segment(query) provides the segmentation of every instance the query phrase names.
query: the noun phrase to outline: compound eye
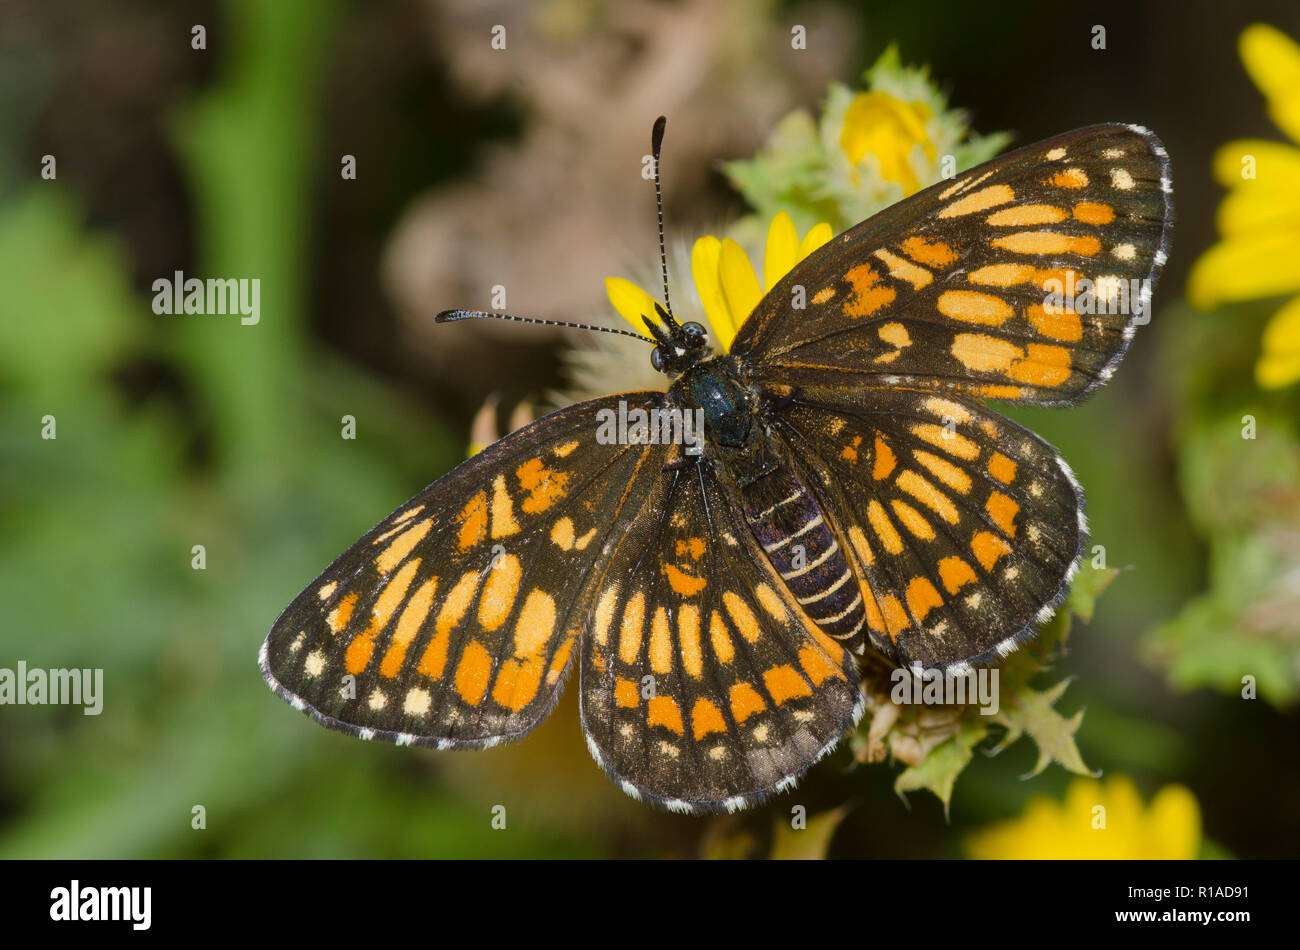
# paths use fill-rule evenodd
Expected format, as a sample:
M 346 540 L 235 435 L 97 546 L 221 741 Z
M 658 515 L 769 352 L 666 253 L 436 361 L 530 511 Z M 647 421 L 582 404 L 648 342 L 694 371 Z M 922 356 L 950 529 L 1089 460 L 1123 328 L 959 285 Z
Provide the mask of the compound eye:
M 651 364 L 653 369 L 658 372 L 662 372 L 664 363 L 662 349 L 657 346 L 652 350 L 651 357 Z
M 707 339 L 707 333 L 704 327 L 697 322 L 688 322 L 682 325 L 682 333 L 687 344 L 692 347 L 696 347 L 703 346 Z

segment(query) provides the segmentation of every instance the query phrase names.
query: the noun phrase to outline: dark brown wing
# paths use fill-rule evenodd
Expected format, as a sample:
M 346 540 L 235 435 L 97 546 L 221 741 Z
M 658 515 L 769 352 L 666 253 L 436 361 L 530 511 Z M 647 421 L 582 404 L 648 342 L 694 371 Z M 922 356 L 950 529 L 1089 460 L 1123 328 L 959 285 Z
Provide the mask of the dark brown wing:
M 875 647 L 904 665 L 956 669 L 1001 659 L 1050 617 L 1068 589 L 1087 538 L 1082 493 L 1067 465 L 1045 441 L 973 400 L 914 389 L 802 390 L 774 424 L 803 466 L 850 553 L 863 584 L 868 633 Z
M 612 396 L 563 408 L 502 439 L 423 490 L 360 539 L 293 600 L 272 627 L 259 657 L 263 676 L 279 695 L 323 724 L 364 738 L 442 747 L 481 747 L 515 739 L 539 723 L 553 705 L 587 616 L 578 605 L 581 589 L 610 559 L 609 543 L 623 533 L 660 476 L 667 446 L 601 444 L 599 416 L 625 400 L 630 408 L 651 409 L 662 404 L 662 392 Z
M 861 715 L 863 704 L 854 657 L 813 625 L 785 591 L 730 500 L 721 491 L 706 462 L 669 473 L 625 535 L 619 537 L 591 593 L 596 607 L 582 656 L 582 716 L 592 754 L 629 794 L 669 809 L 690 812 L 734 810 L 790 786 L 805 769 L 832 748 Z
M 805 259 L 766 295 L 738 333 L 730 352 L 753 363 L 757 382 L 786 385 L 906 385 L 1041 405 L 1073 404 L 1110 376 L 1138 326 L 1150 319 L 1150 291 L 1166 257 L 1172 206 L 1167 154 L 1153 134 L 1137 126 L 1099 125 L 1074 131 L 1006 154 L 899 202 L 838 237 Z

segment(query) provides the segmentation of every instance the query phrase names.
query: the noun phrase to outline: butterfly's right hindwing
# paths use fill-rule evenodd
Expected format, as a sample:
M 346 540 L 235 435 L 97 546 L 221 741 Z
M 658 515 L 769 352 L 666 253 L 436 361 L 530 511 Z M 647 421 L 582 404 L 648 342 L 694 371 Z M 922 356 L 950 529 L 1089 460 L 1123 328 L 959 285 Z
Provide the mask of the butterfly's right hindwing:
M 658 407 L 664 394 L 644 392 L 606 397 L 561 409 L 497 442 L 415 496 L 351 547 L 289 605 L 268 634 L 261 658 L 262 673 L 277 694 L 326 725 L 368 738 L 445 747 L 490 745 L 518 737 L 542 720 L 554 702 L 587 615 L 575 606 L 590 570 L 600 565 L 609 536 L 623 532 L 660 471 L 664 446 L 600 444 L 598 413 L 625 400 L 629 410 Z

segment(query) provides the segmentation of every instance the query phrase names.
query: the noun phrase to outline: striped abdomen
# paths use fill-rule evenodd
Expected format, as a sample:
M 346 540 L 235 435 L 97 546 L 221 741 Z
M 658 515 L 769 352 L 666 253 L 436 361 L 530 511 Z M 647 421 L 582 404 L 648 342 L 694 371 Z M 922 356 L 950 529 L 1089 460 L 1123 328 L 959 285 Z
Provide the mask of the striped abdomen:
M 825 520 L 814 496 L 796 476 L 783 469 L 778 469 L 742 489 L 745 516 L 756 539 L 796 600 L 826 634 L 842 642 L 860 637 L 866 620 L 861 591 L 834 534 Z

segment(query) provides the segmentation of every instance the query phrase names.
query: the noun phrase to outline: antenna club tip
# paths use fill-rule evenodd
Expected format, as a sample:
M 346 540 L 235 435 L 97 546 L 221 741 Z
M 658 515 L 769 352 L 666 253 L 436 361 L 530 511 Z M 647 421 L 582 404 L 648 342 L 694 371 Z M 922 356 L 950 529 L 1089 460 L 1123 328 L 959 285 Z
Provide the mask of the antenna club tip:
M 458 310 L 446 310 L 437 314 L 434 318 L 434 323 L 444 323 L 453 322 L 460 318 L 462 311 Z
M 654 153 L 657 155 L 661 148 L 666 126 L 666 116 L 661 115 L 655 120 L 652 131 L 652 144 Z

